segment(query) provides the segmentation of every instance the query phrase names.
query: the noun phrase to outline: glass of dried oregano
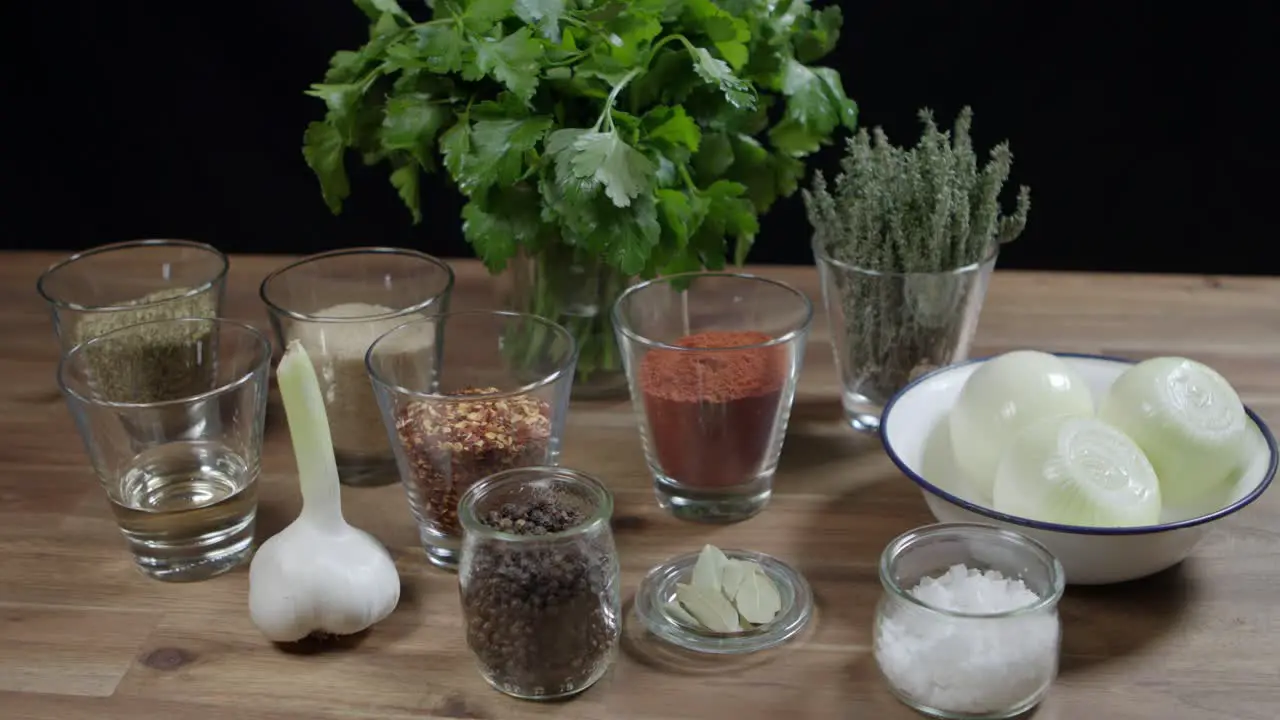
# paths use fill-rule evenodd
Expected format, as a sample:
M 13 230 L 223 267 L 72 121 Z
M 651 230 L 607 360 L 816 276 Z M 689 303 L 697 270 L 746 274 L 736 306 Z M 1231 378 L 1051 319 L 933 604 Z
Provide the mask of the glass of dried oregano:
M 53 324 L 64 354 L 76 346 L 112 331 L 147 323 L 144 327 L 92 354 L 96 375 L 127 389 L 132 402 L 149 402 L 178 395 L 194 379 L 185 359 L 194 339 L 191 332 L 206 332 L 207 328 L 157 324 L 153 321 L 187 318 L 217 318 L 220 313 L 229 261 L 225 255 L 208 244 L 182 240 L 137 240 L 101 246 L 77 253 L 50 267 L 38 278 L 38 290 L 51 306 Z

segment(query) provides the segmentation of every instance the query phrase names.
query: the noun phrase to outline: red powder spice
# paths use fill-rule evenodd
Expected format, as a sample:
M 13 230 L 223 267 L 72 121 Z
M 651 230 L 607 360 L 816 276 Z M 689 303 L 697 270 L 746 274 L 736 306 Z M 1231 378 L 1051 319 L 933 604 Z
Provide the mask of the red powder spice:
M 647 352 L 640 366 L 640 380 L 653 448 L 663 473 L 679 483 L 693 487 L 710 488 L 740 485 L 753 480 L 768 449 L 787 376 L 786 350 L 779 346 L 733 350 L 713 350 L 761 344 L 774 339 L 768 334 L 752 331 L 708 331 L 680 338 L 672 345 L 715 351 L 697 352 L 658 349 Z

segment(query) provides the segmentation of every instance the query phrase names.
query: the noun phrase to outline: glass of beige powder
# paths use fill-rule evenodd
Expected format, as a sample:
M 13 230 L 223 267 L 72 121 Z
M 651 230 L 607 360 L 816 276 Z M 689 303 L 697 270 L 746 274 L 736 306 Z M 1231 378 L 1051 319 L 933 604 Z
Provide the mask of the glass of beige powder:
M 341 482 L 353 486 L 375 486 L 395 483 L 399 479 L 387 432 L 382 422 L 365 365 L 365 354 L 375 339 L 403 323 L 446 312 L 455 277 L 448 264 L 427 254 L 407 249 L 362 246 L 311 255 L 276 270 L 263 281 L 259 293 L 268 308 L 276 338 L 281 348 L 296 338 L 304 345 L 315 366 L 326 405 Z M 421 347 L 405 348 L 406 353 L 432 352 L 432 338 L 423 338 Z

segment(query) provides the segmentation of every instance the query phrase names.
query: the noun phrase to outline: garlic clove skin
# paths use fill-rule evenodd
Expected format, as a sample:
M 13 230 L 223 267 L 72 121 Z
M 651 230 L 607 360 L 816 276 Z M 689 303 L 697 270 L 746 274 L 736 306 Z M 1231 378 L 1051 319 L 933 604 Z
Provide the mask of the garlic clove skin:
M 249 608 L 252 622 L 272 642 L 296 642 L 316 633 L 348 635 L 360 632 L 388 617 L 397 606 L 400 594 L 400 581 L 394 562 L 386 549 L 371 535 L 353 526 L 317 528 L 303 517 L 260 546 L 250 566 L 249 589 Z

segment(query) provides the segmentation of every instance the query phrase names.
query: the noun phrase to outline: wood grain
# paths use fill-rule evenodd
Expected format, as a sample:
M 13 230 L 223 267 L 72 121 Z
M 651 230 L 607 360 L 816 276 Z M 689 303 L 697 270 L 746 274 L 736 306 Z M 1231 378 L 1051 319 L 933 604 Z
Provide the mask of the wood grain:
M 796 643 L 746 658 L 697 658 L 657 644 L 629 621 L 620 658 L 603 682 L 569 704 L 541 705 L 512 701 L 490 690 L 476 673 L 462 639 L 455 577 L 427 566 L 400 488 L 343 489 L 349 520 L 373 531 L 392 549 L 404 580 L 404 598 L 393 616 L 343 649 L 312 655 L 286 654 L 265 642 L 248 621 L 245 569 L 201 584 L 173 585 L 147 580 L 133 569 L 54 383 L 57 350 L 47 310 L 33 288 L 36 276 L 58 257 L 48 253 L 0 254 L 0 563 L 0 716 L 8 720 L 95 720 L 182 717 L 186 720 L 420 718 L 639 720 L 714 718 L 911 718 L 886 690 L 869 653 L 870 623 L 879 591 L 874 565 L 884 544 L 899 533 L 931 520 L 915 487 L 898 475 L 876 444 L 842 428 L 825 319 L 816 322 L 771 508 L 753 520 L 724 528 L 679 523 L 656 508 L 627 401 L 578 403 L 570 416 L 565 462 L 604 479 L 617 493 L 616 525 L 627 597 L 651 565 L 706 542 L 754 548 L 793 561 L 813 584 L 819 609 L 816 621 Z M 1215 528 L 1189 561 L 1159 576 L 1124 586 L 1070 591 L 1062 606 L 1066 630 L 1062 675 L 1037 719 L 1275 720 L 1280 713 L 1280 530 L 1280 494 L 1272 493 Z M 1264 418 L 1280 418 L 1280 279 L 998 272 L 987 299 L 975 354 L 1025 347 L 1141 357 L 1180 353 L 1206 361 L 1224 373 Z M 263 537 L 292 520 L 299 503 L 281 407 L 272 403 L 259 511 Z M 267 328 L 257 284 L 286 259 L 238 256 L 231 263 L 227 315 Z M 491 306 L 490 284 L 477 264 L 459 263 L 455 307 Z M 812 268 L 757 268 L 805 290 L 817 301 L 816 275 Z

